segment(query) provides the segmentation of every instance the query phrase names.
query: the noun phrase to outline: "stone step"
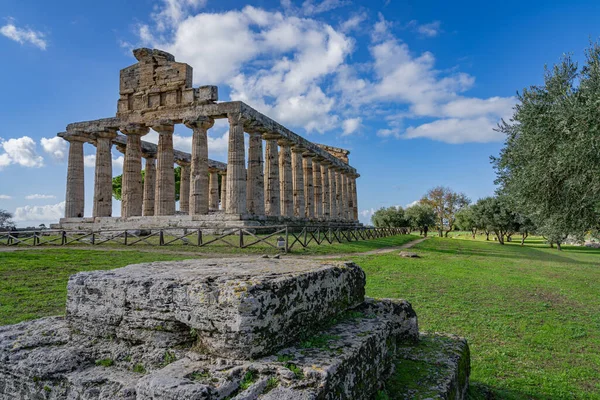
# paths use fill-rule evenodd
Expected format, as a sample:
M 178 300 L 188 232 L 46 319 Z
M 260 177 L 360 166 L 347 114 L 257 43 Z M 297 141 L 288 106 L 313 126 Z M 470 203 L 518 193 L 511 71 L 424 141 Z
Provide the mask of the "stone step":
M 400 346 L 397 350 L 394 375 L 386 382 L 385 390 L 380 393 L 380 398 L 392 400 L 433 399 L 461 399 L 466 398 L 468 389 L 470 370 L 470 352 L 466 339 L 457 336 L 438 333 L 421 333 L 419 343 Z
M 113 399 L 210 399 L 308 399 L 325 398 L 366 400 L 372 398 L 393 369 L 394 356 L 404 344 L 414 342 L 418 337 L 417 317 L 409 303 L 401 300 L 379 300 L 367 299 L 364 303 L 329 322 L 330 326 L 317 333 L 299 340 L 295 345 L 281 350 L 275 354 L 254 360 L 245 360 L 217 357 L 199 353 L 197 348 L 187 349 L 158 348 L 145 344 L 133 346 L 119 339 L 95 339 L 79 334 L 68 334 L 67 324 L 63 318 L 48 318 L 1 328 L 0 337 L 0 400 L 37 398 L 60 399 L 68 398 L 103 399 L 110 392 Z
M 68 284 L 67 319 L 74 330 L 98 337 L 114 337 L 136 342 L 156 343 L 166 347 L 195 341 L 204 351 L 224 357 L 248 359 L 274 352 L 295 340 L 303 333 L 342 312 L 358 305 L 364 300 L 365 273 L 357 265 L 345 262 L 283 259 L 236 258 L 213 260 L 194 260 L 140 264 L 109 271 L 82 272 L 71 277 Z

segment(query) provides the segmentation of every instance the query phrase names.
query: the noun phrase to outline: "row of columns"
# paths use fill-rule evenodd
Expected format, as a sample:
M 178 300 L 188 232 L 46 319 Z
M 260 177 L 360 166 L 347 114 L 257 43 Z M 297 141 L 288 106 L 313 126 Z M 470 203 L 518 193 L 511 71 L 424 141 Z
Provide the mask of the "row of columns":
M 294 217 L 312 219 L 358 221 L 356 185 L 356 176 L 332 165 L 326 160 L 274 134 L 249 133 L 248 163 L 246 167 L 244 137 L 244 119 L 240 113 L 228 114 L 230 127 L 227 172 L 222 172 L 221 206 L 228 214 L 243 214 Z M 173 140 L 174 122 L 166 120 L 151 126 L 160 135 L 156 154 L 142 153 L 141 138 L 149 132 L 149 127 L 139 124 L 130 124 L 119 129 L 127 137 L 125 149 L 119 149 L 125 153 L 122 180 L 121 217 L 175 214 L 175 192 Z M 183 123 L 193 131 L 191 162 L 177 161 L 181 168 L 180 195 L 180 211 L 192 215 L 204 214 L 219 209 L 218 171 L 209 169 L 207 132 L 214 124 L 213 118 L 201 117 Z M 117 135 L 116 128 L 93 133 L 96 152 L 93 217 L 112 216 L 112 141 Z M 83 168 L 83 143 L 91 140 L 84 136 L 71 135 L 63 137 L 70 142 L 65 217 L 83 217 L 84 201 Z M 144 184 L 142 184 L 142 156 L 146 160 Z M 263 139 L 265 143 L 265 159 L 263 163 Z

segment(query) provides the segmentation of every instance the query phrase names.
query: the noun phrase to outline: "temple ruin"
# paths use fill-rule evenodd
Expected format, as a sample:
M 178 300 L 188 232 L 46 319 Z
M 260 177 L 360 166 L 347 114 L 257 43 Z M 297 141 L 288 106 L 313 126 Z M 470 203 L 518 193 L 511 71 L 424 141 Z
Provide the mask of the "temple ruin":
M 161 50 L 142 48 L 132 51 L 138 62 L 120 71 L 120 94 L 116 117 L 73 123 L 58 135 L 69 142 L 65 216 L 58 225 L 64 229 L 149 228 L 165 226 L 202 227 L 218 225 L 232 227 L 289 223 L 305 224 L 309 223 L 348 226 L 358 225 L 356 178 L 360 175 L 348 164 L 348 150 L 312 143 L 240 101 L 218 102 L 218 87 L 212 86 L 192 87 L 192 66 L 175 61 L 174 56 Z M 226 118 L 229 123 L 229 135 L 227 164 L 208 159 L 208 132 L 215 120 Z M 85 218 L 84 171 L 84 142 L 96 146 L 96 162 L 92 216 Z M 111 149 L 114 144 L 124 155 L 122 190 L 121 217 L 112 217 L 112 162 Z M 173 147 L 174 124 L 183 124 L 192 131 L 192 154 L 176 151 Z M 180 210 L 176 213 L 174 163 L 181 165 Z M 151 128 L 159 134 L 158 146 L 141 140 Z M 145 158 L 145 179 L 142 183 L 142 158 Z M 245 132 L 250 136 L 246 160 Z M 219 174 L 223 183 L 219 190 Z

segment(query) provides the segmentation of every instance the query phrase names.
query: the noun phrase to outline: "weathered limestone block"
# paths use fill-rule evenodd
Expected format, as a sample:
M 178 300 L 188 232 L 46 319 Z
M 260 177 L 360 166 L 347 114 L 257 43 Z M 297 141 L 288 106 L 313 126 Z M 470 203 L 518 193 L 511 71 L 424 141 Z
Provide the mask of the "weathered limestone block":
M 365 278 L 364 272 L 352 263 L 324 262 L 316 266 L 313 260 L 272 260 L 226 259 L 222 260 L 197 260 L 133 265 L 112 271 L 83 272 L 71 277 L 68 285 L 67 318 L 73 328 L 94 336 L 112 336 L 140 342 L 154 341 L 169 344 L 183 343 L 190 340 L 190 327 L 197 332 L 199 344 L 212 354 L 244 359 L 255 357 L 284 346 L 310 328 L 363 301 Z

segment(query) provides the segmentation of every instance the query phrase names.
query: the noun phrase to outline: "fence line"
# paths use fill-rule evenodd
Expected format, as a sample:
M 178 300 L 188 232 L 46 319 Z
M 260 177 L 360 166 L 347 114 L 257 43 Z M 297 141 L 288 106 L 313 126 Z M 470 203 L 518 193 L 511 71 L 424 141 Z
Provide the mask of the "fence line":
M 213 232 L 215 228 L 184 228 L 138 229 L 108 230 L 58 230 L 12 231 L 0 232 L 0 246 L 27 246 L 31 247 L 48 246 L 62 246 L 78 244 L 94 246 L 105 244 L 114 244 L 126 246 L 154 246 L 187 245 L 201 247 L 212 245 L 224 245 L 228 247 L 241 249 L 261 245 L 266 245 L 285 252 L 289 251 L 295 246 L 307 247 L 312 244 L 320 245 L 326 242 L 330 244 L 375 239 L 408 233 L 407 228 L 380 228 L 332 226 L 304 226 L 275 225 L 238 228 L 230 228 L 222 229 L 218 234 L 206 232 Z

